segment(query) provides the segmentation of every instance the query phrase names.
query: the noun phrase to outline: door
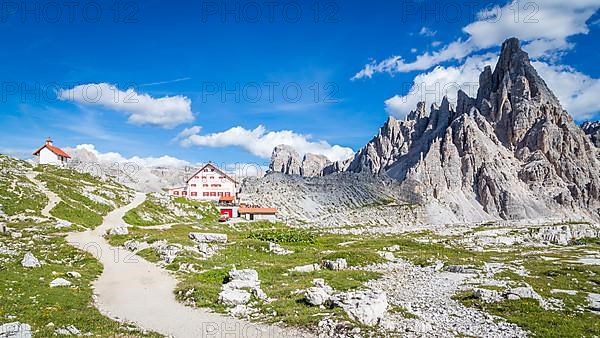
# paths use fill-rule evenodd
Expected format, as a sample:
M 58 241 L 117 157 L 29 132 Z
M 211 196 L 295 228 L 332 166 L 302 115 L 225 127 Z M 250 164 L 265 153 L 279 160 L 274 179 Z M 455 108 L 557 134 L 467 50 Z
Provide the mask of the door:
M 233 214 L 232 209 L 221 209 L 219 214 L 226 215 L 230 218 L 234 217 L 233 216 Z

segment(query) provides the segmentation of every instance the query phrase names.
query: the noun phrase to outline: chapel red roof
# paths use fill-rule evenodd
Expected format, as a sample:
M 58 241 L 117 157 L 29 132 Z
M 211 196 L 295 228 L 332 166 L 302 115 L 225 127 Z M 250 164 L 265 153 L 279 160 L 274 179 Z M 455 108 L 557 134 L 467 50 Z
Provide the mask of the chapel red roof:
M 47 148 L 55 154 L 66 158 L 72 158 L 68 154 L 59 148 L 54 146 L 47 143 L 46 143 L 35 151 L 33 154 L 34 155 L 38 155 L 39 153 L 43 148 Z

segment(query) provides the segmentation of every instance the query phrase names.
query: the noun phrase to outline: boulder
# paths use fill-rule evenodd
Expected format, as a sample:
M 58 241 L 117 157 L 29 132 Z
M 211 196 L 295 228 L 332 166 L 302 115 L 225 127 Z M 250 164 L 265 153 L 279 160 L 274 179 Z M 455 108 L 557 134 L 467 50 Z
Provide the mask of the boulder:
M 21 265 L 26 268 L 36 268 L 41 266 L 40 262 L 39 261 L 32 253 L 28 252 L 24 255 L 24 257 L 22 261 L 21 260 Z
M 15 231 L 11 231 L 10 234 L 13 239 L 17 239 L 22 237 L 22 233 L 20 232 Z
M 285 255 L 293 253 L 293 251 L 288 250 L 282 247 L 278 244 L 269 242 L 268 252 L 271 252 L 277 255 Z
M 109 232 L 110 235 L 126 235 L 129 233 L 127 227 L 123 226 L 119 226 L 110 229 Z
M 473 290 L 475 298 L 482 300 L 484 302 L 488 303 L 497 302 L 502 300 L 502 295 L 498 292 L 499 291 L 480 288 L 477 288 Z
M 195 233 L 191 232 L 193 233 L 189 233 L 189 238 L 197 242 L 202 243 L 226 243 L 228 239 L 226 234 L 206 233 Z
M 70 325 L 64 328 L 59 328 L 55 330 L 56 334 L 61 335 L 71 335 L 80 336 L 81 334 L 80 330 L 75 327 L 76 326 Z
M 305 292 L 305 299 L 310 305 L 319 306 L 324 304 L 330 301 L 331 296 L 324 288 L 320 287 L 309 287 Z
M 0 338 L 31 338 L 32 336 L 31 330 L 31 326 L 28 324 L 17 322 L 13 322 L 0 325 Z
M 65 279 L 61 278 L 57 278 L 50 282 L 50 286 L 51 288 L 56 287 L 66 287 L 71 285 L 71 282 Z
M 149 246 L 148 243 L 144 242 L 140 242 L 135 240 L 129 240 L 124 243 L 124 247 L 128 250 L 134 252 L 136 252 L 144 249 L 148 247 Z
M 235 289 L 231 288 L 224 288 L 219 294 L 218 301 L 222 304 L 228 306 L 232 306 L 243 305 L 249 302 L 251 295 L 250 293 L 244 290 Z
M 588 307 L 590 310 L 600 312 L 600 294 L 590 293 L 589 293 L 587 298 L 588 300 Z
M 352 318 L 365 325 L 372 326 L 378 324 L 380 320 L 384 317 L 387 311 L 388 305 L 387 297 L 386 293 L 380 290 L 369 290 L 367 291 L 355 291 L 343 293 L 335 296 L 334 304 L 340 307 Z
M 71 222 L 64 220 L 59 220 L 55 223 L 54 228 L 58 229 L 65 228 L 66 228 L 70 227 L 72 224 Z
M 198 251 L 203 255 L 206 257 L 212 256 L 215 252 L 216 252 L 214 248 L 212 247 L 207 243 L 199 243 L 197 246 Z
M 460 274 L 467 273 L 467 272 L 464 266 L 460 265 L 448 265 L 445 270 L 449 272 L 456 273 L 462 273 Z
M 66 273 L 67 275 L 68 276 L 72 278 L 81 278 L 81 274 L 75 271 L 70 271 Z
M 323 267 L 330 270 L 342 270 L 347 268 L 347 263 L 346 259 L 342 258 L 339 258 L 334 261 L 329 260 L 325 260 L 322 264 Z
M 4 234 L 8 232 L 8 229 L 5 223 L 4 222 L 0 222 L 0 234 Z
M 318 264 L 314 263 L 316 264 L 311 264 L 307 265 L 299 266 L 289 269 L 290 272 L 295 272 L 306 273 L 316 271 L 321 269 L 321 268 L 320 264 Z
M 324 279 L 318 278 L 313 280 L 313 287 L 309 288 L 305 291 L 305 299 L 308 303 L 312 305 L 319 306 L 323 305 L 330 304 L 333 298 L 333 289 L 325 283 Z
M 247 269 L 237 270 L 235 268 L 229 271 L 228 282 L 222 287 L 227 288 L 239 289 L 246 288 L 254 290 L 256 289 L 260 289 L 260 282 L 257 271 L 252 269 Z

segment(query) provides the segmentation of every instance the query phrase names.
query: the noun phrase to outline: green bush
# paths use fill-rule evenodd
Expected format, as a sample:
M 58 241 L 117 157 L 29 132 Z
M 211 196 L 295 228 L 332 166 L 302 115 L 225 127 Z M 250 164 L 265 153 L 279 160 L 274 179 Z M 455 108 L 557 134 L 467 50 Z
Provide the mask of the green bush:
M 250 233 L 247 237 L 248 239 L 252 239 L 271 242 L 276 243 L 300 243 L 315 244 L 315 235 L 312 233 L 307 231 L 294 229 L 286 229 L 284 230 L 263 230 Z

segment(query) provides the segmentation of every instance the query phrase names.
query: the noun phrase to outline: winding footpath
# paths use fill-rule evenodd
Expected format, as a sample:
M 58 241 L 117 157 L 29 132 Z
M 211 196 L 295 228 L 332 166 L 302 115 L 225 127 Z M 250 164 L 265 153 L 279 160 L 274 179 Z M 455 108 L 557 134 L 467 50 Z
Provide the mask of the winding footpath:
M 70 245 L 89 252 L 104 265 L 103 273 L 93 284 L 94 292 L 97 298 L 96 305 L 102 313 L 113 319 L 132 323 L 143 329 L 178 338 L 215 337 L 266 337 L 270 338 L 283 337 L 305 337 L 306 334 L 278 327 L 251 323 L 183 305 L 175 299 L 174 290 L 178 281 L 167 271 L 122 248 L 112 247 L 102 236 L 113 227 L 128 226 L 122 219 L 125 213 L 144 202 L 145 194 L 136 193 L 134 200 L 128 205 L 114 210 L 105 216 L 102 225 L 93 230 L 71 233 L 65 238 Z M 29 179 L 40 186 L 42 191 L 48 196 L 49 203 L 42 212 L 43 216 L 50 217 L 49 212 L 61 199 L 50 191 L 36 178 L 36 173 L 27 175 Z

